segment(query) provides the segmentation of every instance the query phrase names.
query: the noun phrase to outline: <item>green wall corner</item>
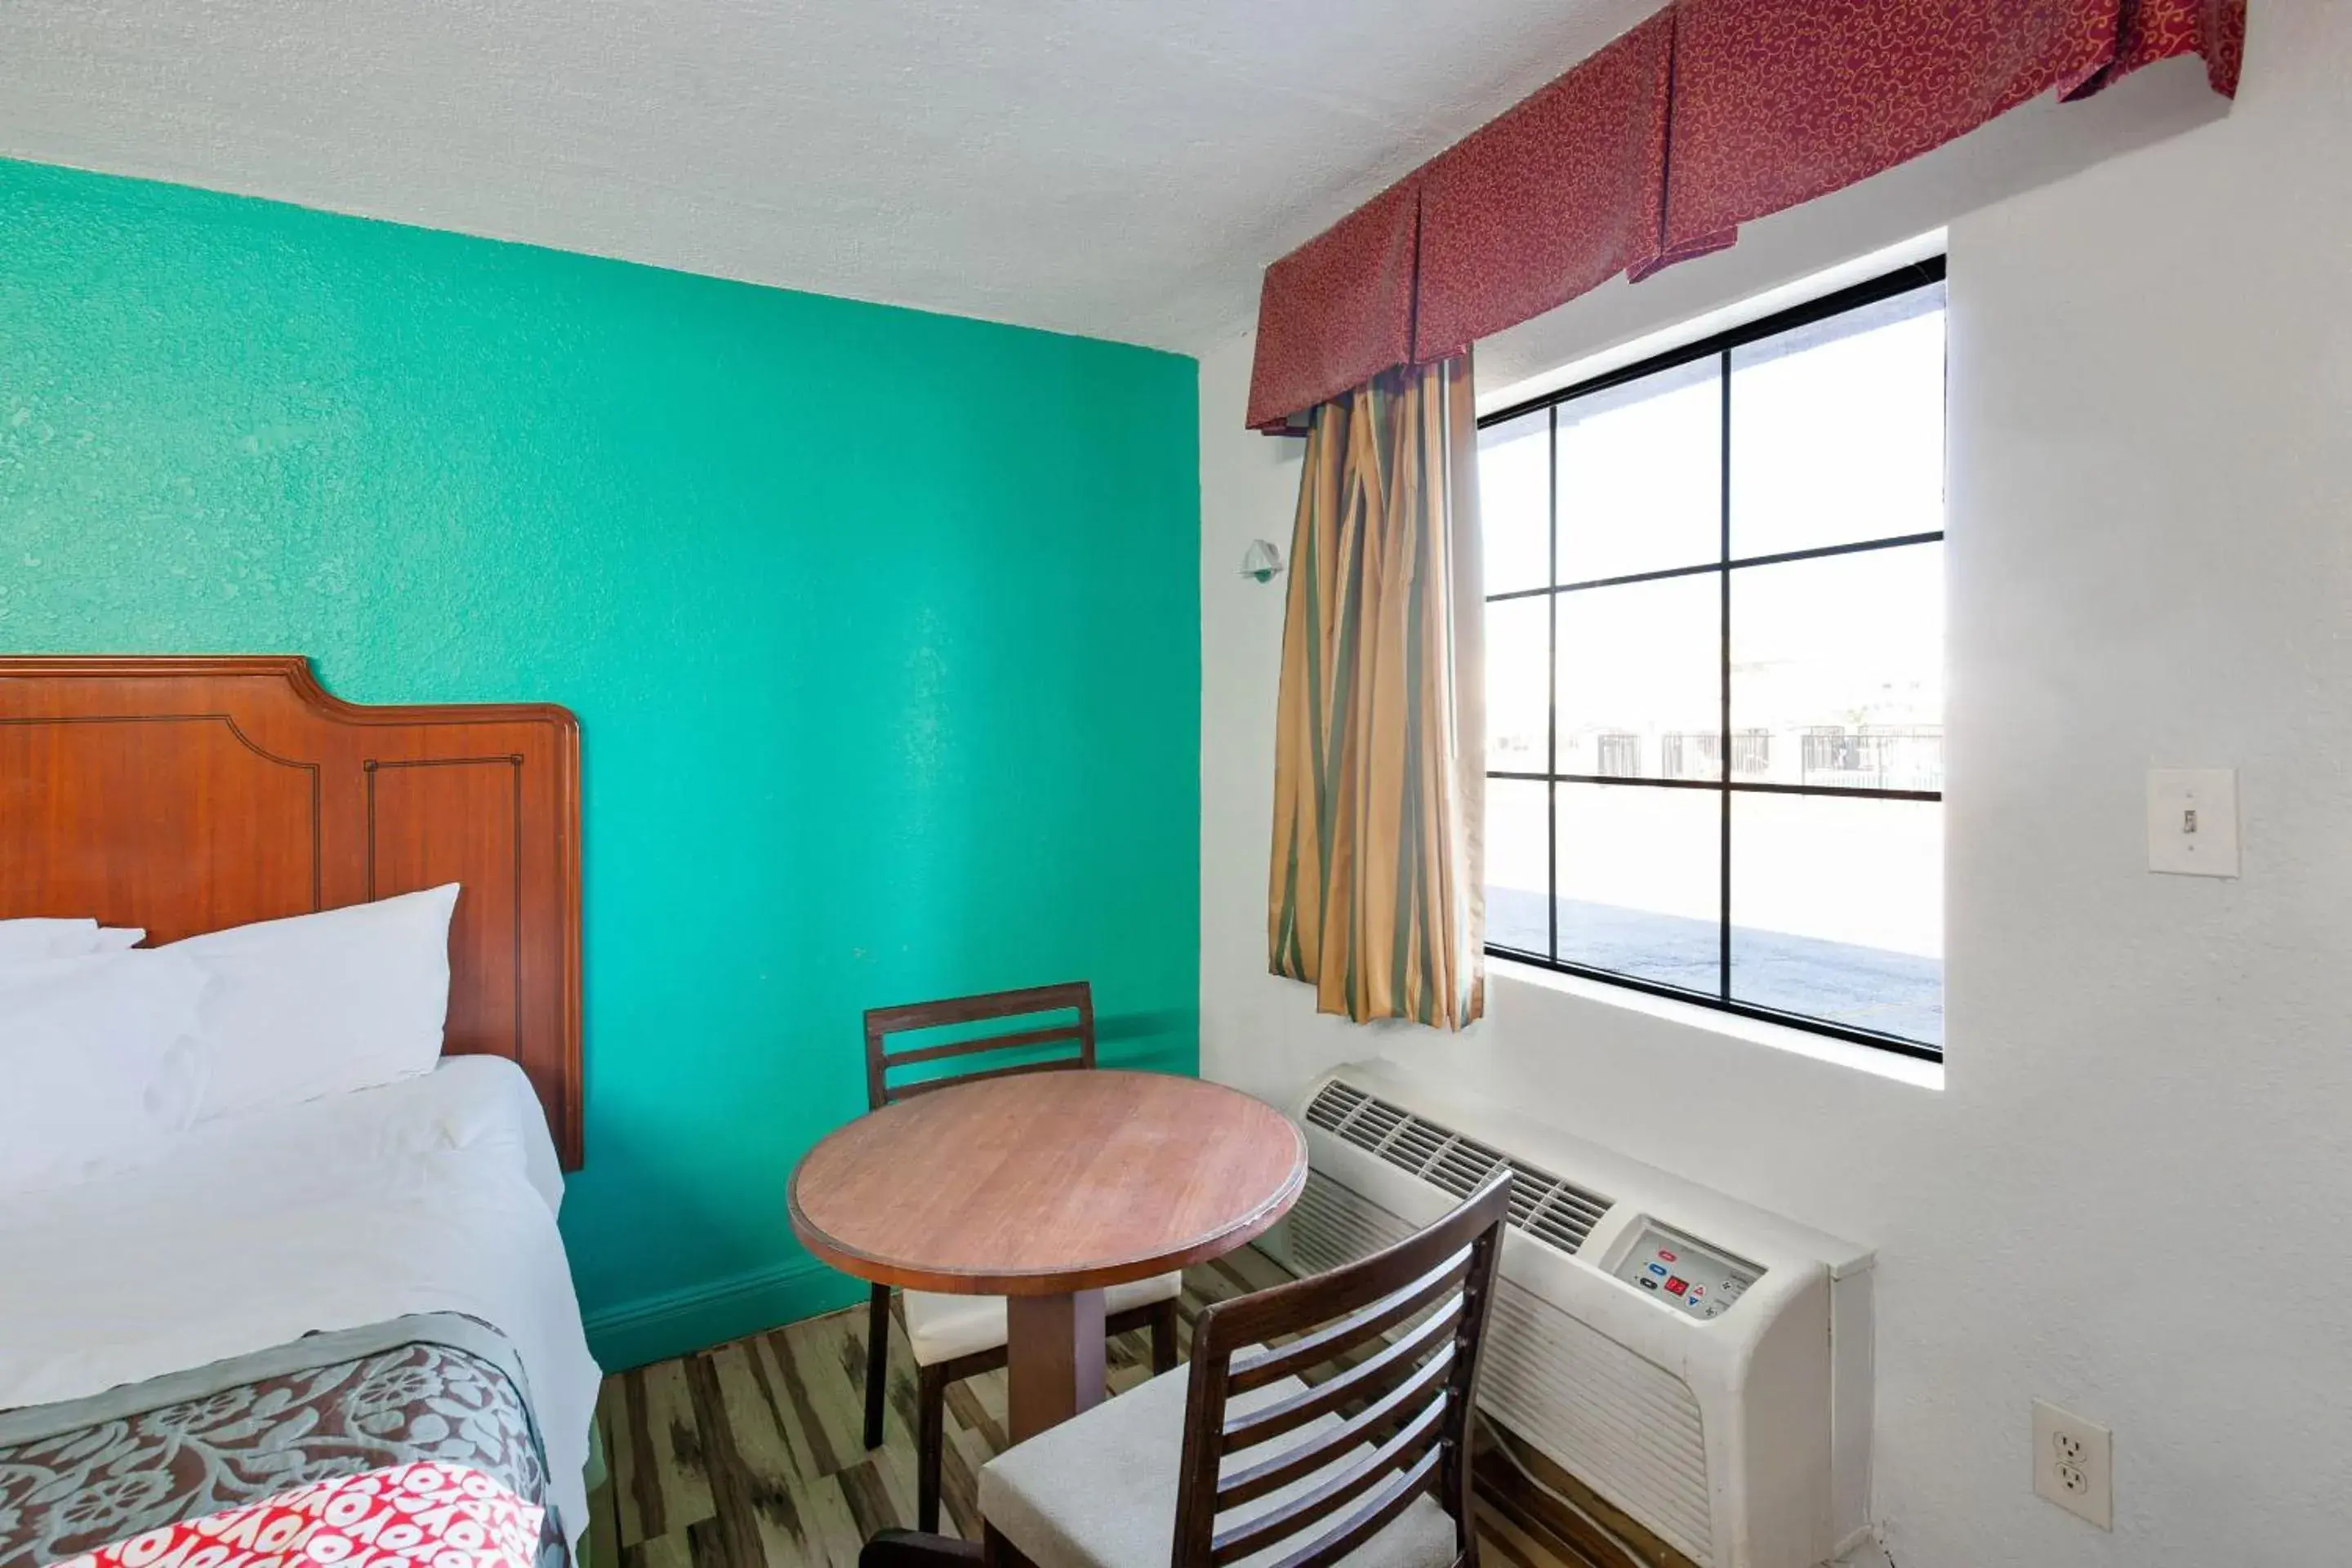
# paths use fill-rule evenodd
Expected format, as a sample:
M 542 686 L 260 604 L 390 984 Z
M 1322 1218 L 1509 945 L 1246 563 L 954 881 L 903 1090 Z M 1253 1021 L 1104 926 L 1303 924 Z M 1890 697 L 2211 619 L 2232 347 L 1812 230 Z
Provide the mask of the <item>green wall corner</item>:
M 1094 982 L 1108 1064 L 1197 1069 L 1199 678 L 1196 367 L 1189 359 L 1121 345 L 727 282 L 150 184 L 0 161 L 0 650 L 307 653 L 335 693 L 358 701 L 552 700 L 581 716 L 585 809 L 587 1166 L 572 1179 L 562 1223 L 599 1356 L 621 1366 L 855 1300 L 861 1288 L 814 1264 L 789 1237 L 783 1184 L 799 1153 L 864 1107 L 858 1014 L 868 1005 L 1080 977 Z

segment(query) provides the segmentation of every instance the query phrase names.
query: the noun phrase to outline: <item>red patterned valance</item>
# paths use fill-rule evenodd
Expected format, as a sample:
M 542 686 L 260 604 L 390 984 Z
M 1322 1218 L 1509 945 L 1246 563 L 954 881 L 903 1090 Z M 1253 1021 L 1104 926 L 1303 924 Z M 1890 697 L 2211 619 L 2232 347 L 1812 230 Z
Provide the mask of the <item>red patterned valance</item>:
M 2079 98 L 2158 59 L 2199 53 L 2216 91 L 2234 96 L 2243 48 L 2246 0 L 1675 0 L 1674 4 L 1266 270 L 1247 422 L 1269 431 L 1393 365 L 1433 361 L 1557 306 L 1623 271 L 1637 279 L 1664 265 L 1731 243 L 1738 226 L 1858 182 L 1932 149 L 2046 91 Z
M 1290 416 L 1303 412 L 1411 360 L 1420 213 L 1419 174 L 1406 178 L 1265 270 L 1246 423 L 1254 429 L 1279 431 Z
M 2116 0 L 1680 0 L 1666 235 L 1669 249 L 1726 242 L 1738 226 L 1844 187 L 1923 153 L 2046 91 L 2073 92 L 2116 57 Z
M 2246 14 L 2244 0 L 2123 0 L 2115 61 L 2073 95 L 2084 97 L 2143 67 L 2178 56 L 2195 53 L 2205 60 L 2209 81 L 2216 92 L 2234 98 L 2242 58 Z
M 1675 16 L 1671 7 L 1623 36 L 1430 164 L 1423 178 L 1416 359 L 1425 363 L 1462 352 L 1475 339 L 1530 319 L 1656 256 L 1661 233 Z

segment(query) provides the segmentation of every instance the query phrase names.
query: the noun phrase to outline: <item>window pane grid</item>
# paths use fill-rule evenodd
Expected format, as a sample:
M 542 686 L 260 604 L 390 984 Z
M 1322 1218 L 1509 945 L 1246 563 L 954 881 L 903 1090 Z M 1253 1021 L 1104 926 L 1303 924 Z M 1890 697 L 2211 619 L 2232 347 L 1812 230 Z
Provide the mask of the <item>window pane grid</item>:
M 1712 559 L 1696 563 L 1620 576 L 1517 589 L 1486 595 L 1488 604 L 1504 603 L 1549 595 L 1560 595 L 1715 572 L 1727 568 L 1737 570 L 1882 551 L 1908 545 L 1941 542 L 1946 535 L 1937 531 L 1725 561 Z
M 1735 677 L 1736 609 L 1742 582 L 1759 581 L 1759 569 L 1874 554 L 1895 561 L 1924 546 L 1940 555 L 1941 530 L 1919 531 L 1916 508 L 1904 517 L 1911 531 L 1818 543 L 1789 539 L 1785 520 L 1780 539 L 1802 546 L 1736 558 L 1734 405 L 1740 365 L 1792 358 L 1814 342 L 1838 341 L 1837 317 L 1852 312 L 1903 321 L 1940 310 L 1940 260 L 1760 323 L 1482 421 L 1486 426 L 1543 411 L 1549 448 L 1549 583 L 1489 595 L 1490 606 L 1542 596 L 1549 652 L 1543 686 L 1547 710 L 1542 771 L 1490 767 L 1488 778 L 1541 795 L 1546 919 L 1531 929 L 1522 916 L 1490 939 L 1490 950 L 1574 973 L 1933 1058 L 1940 1058 L 1940 930 L 1928 956 L 1878 966 L 1911 984 L 1913 1005 L 1875 1005 L 1867 998 L 1808 997 L 1801 983 L 1809 937 L 1739 928 L 1737 921 L 1735 801 L 1780 797 L 1794 811 L 1858 809 L 1875 803 L 1941 803 L 1940 684 L 1915 680 L 1914 702 L 1933 700 L 1934 723 L 1905 729 L 1859 721 L 1784 733 L 1764 724 L 1742 723 Z M 1604 565 L 1614 547 L 1621 563 L 1644 569 L 1562 583 L 1564 506 L 1577 508 L 1576 526 L 1588 528 L 1613 492 L 1622 511 L 1627 506 L 1623 468 L 1604 478 L 1598 498 L 1570 493 L 1562 471 L 1562 409 L 1596 392 L 1611 392 L 1597 418 L 1580 415 L 1580 431 L 1588 434 L 1615 410 L 1639 406 L 1645 376 L 1674 370 L 1665 397 L 1711 373 L 1716 380 L 1716 549 L 1712 559 L 1658 564 L 1625 559 L 1622 547 L 1580 539 L 1578 561 Z M 1563 610 L 1575 597 L 1714 573 L 1714 728 L 1692 727 L 1686 718 L 1659 723 L 1658 672 L 1682 657 L 1639 646 L 1667 616 L 1656 611 L 1595 624 L 1633 648 L 1613 660 L 1598 653 L 1592 626 L 1580 626 L 1576 666 L 1580 720 L 1575 753 L 1584 766 L 1568 767 L 1562 725 Z M 1680 799 L 1695 808 L 1711 794 L 1715 816 L 1713 977 L 1709 982 L 1682 935 L 1695 912 L 1687 870 L 1628 863 L 1624 846 L 1640 836 L 1630 825 L 1655 817 L 1644 808 L 1630 818 L 1605 803 Z M 1580 789 L 1577 833 L 1570 837 L 1563 818 L 1563 791 Z M 1934 1000 L 1923 1009 L 1916 1001 L 1920 974 L 1931 972 Z M 1628 729 L 1608 718 L 1629 708 L 1642 714 L 1643 728 Z M 1563 902 L 1578 909 L 1578 930 L 1563 933 Z M 1620 905 L 1583 897 L 1598 889 L 1633 901 Z M 1563 888 L 1563 841 L 1579 883 Z M 1609 700 L 1610 681 L 1624 682 L 1629 666 L 1635 684 Z M 1801 678 L 1809 672 L 1802 656 L 1780 660 Z M 1636 443 L 1657 440 L 1654 417 Z M 1761 342 L 1764 350 L 1738 359 L 1734 352 Z M 1530 952 L 1539 928 L 1548 951 Z M 1843 492 L 1850 501 L 1860 487 L 1849 480 Z M 1688 826 L 1687 808 L 1671 814 Z M 1672 903 L 1675 914 L 1647 910 Z
M 1545 863 L 1547 889 L 1546 916 L 1549 933 L 1548 957 L 1556 963 L 1559 951 L 1558 863 L 1558 793 L 1556 784 L 1547 782 Z M 1559 771 L 1559 597 L 1555 592 L 1548 599 L 1549 638 L 1545 668 L 1548 697 L 1547 770 L 1556 780 Z M 1547 468 L 1550 507 L 1547 531 L 1550 582 L 1557 584 L 1559 572 L 1559 413 L 1557 404 L 1547 410 L 1548 431 Z
M 1721 354 L 1718 369 L 1719 558 L 1725 564 L 1719 577 L 1720 601 L 1719 654 L 1720 665 L 1720 707 L 1717 746 L 1723 791 L 1719 802 L 1719 849 L 1718 955 L 1719 997 L 1727 1004 L 1731 1001 L 1734 977 L 1732 935 L 1734 847 L 1730 785 L 1731 779 L 1728 739 L 1732 730 L 1732 674 L 1731 653 L 1734 573 L 1731 567 L 1732 496 L 1733 480 L 1732 359 L 1727 344 Z

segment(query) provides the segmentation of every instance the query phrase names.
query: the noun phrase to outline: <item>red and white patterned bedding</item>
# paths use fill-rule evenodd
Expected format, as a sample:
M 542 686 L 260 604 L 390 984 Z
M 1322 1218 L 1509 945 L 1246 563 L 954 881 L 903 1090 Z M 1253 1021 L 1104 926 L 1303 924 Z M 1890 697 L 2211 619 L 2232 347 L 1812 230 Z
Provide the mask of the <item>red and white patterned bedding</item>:
M 258 1502 L 161 1527 L 59 1563 L 57 1568 L 532 1568 L 544 1511 L 479 1469 L 436 1461 L 422 1461 L 316 1482 Z
M 440 1314 L 304 1337 L 294 1343 L 63 1405 L 0 1414 L 0 1568 L 42 1568 L 88 1556 L 103 1544 L 143 1538 L 184 1520 L 226 1514 L 314 1484 L 430 1463 L 485 1475 L 535 1509 L 546 1508 L 537 1568 L 570 1568 L 571 1559 L 518 1356 L 500 1334 L 474 1321 Z

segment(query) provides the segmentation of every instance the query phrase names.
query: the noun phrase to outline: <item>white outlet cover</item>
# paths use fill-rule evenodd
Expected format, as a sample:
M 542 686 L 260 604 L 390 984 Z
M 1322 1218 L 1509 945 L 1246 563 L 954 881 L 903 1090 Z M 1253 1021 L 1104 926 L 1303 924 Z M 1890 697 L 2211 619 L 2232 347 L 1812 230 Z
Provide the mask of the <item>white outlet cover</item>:
M 2101 1528 L 2112 1531 L 2112 1436 L 2109 1429 L 2040 1399 L 2032 1401 L 2033 1487 L 2036 1494 Z
M 2152 769 L 2147 775 L 2147 807 L 2149 870 L 2156 872 L 2229 878 L 2240 876 L 2239 823 L 2235 769 Z

